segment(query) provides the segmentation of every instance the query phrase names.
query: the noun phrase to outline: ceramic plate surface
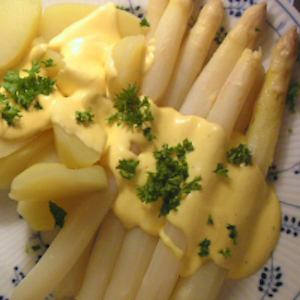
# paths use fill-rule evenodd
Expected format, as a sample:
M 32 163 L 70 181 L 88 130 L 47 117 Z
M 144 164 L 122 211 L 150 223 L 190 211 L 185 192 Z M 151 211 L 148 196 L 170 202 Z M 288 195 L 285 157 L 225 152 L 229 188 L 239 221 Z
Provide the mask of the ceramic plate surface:
M 227 281 L 220 296 L 221 300 L 239 300 L 243 299 L 256 300 L 270 299 L 283 300 L 300 300 L 300 117 L 299 113 L 300 109 L 298 104 L 295 114 L 285 111 L 283 124 L 274 163 L 269 173 L 269 178 L 273 183 L 282 206 L 282 231 L 279 243 L 275 251 L 262 269 L 247 279 L 236 281 Z M 16 203 L 9 200 L 5 193 L 0 192 L 0 300 L 9 300 L 11 292 L 18 283 L 24 278 L 46 250 L 54 233 L 41 233 L 32 231 L 16 212 Z M 268 65 L 271 49 L 276 41 L 290 28 L 296 25 L 300 30 L 300 15 L 286 0 L 267 0 L 268 10 L 266 27 L 259 39 L 258 44 L 262 46 L 264 55 L 264 66 Z M 256 3 L 252 0 L 224 0 L 225 19 L 215 39 L 215 43 L 221 43 L 229 30 L 241 16 L 246 8 Z M 141 18 L 145 15 L 148 1 L 139 0 L 116 0 L 117 3 Z M 54 0 L 43 0 L 44 8 L 54 3 L 69 2 L 77 2 L 91 4 L 102 4 L 109 1 L 102 0 L 72 1 Z M 293 82 L 300 82 L 299 58 L 293 77 Z M 36 251 L 26 251 L 34 247 Z M 49 300 L 54 298 L 49 296 Z

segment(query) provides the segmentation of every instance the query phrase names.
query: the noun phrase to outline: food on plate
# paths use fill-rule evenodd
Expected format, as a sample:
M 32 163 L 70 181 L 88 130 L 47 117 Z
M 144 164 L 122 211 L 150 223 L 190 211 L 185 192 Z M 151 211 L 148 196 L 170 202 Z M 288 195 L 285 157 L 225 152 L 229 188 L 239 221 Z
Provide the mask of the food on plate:
M 9 196 L 18 203 L 18 211 L 34 230 L 48 230 L 58 226 L 61 230 L 39 262 L 14 290 L 11 300 L 39 300 L 54 292 L 56 298 L 73 297 L 78 300 L 99 299 L 198 299 L 215 299 L 225 277 L 239 279 L 256 272 L 265 262 L 275 247 L 280 233 L 281 207 L 272 188 L 264 179 L 271 163 L 280 127 L 280 121 L 298 46 L 296 27 L 292 28 L 278 42 L 273 51 L 270 66 L 265 77 L 261 63 L 263 49 L 253 50 L 255 41 L 262 30 L 266 12 L 266 3 L 260 3 L 249 8 L 210 59 L 206 58 L 223 15 L 221 1 L 213 0 L 205 5 L 194 28 L 187 27 L 193 4 L 191 0 L 171 0 L 165 3 L 154 0 L 149 3 L 149 19 L 140 20 L 112 2 L 99 7 L 70 4 L 56 5 L 45 10 L 39 36 L 32 43 L 23 59 L 2 77 L 0 92 L 0 167 L 1 189 L 10 189 Z M 193 39 L 199 38 L 203 39 L 200 58 L 195 59 Z M 68 5 L 75 13 L 66 20 L 60 17 Z M 264 77 L 260 93 L 251 93 L 257 80 Z M 191 68 L 191 75 L 181 86 L 180 75 Z M 58 22 L 53 30 L 51 19 L 57 15 Z M 178 99 L 167 99 L 173 93 L 180 95 Z M 151 18 L 158 24 L 151 29 Z M 235 133 L 238 121 L 241 131 Z M 207 22 L 213 15 L 215 23 Z M 243 129 L 248 126 L 247 134 Z

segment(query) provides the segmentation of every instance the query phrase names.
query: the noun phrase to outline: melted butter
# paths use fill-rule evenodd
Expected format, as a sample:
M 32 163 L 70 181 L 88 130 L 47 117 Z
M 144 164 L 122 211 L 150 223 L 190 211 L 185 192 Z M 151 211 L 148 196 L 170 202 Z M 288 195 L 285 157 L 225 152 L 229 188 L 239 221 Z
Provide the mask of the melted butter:
M 155 121 L 151 123 L 153 134 L 158 137 L 150 143 L 140 131 L 124 126 L 108 125 L 107 119 L 116 112 L 110 99 L 104 97 L 118 75 L 112 56 L 112 49 L 120 39 L 120 34 L 115 4 L 109 4 L 99 8 L 82 20 L 72 25 L 50 41 L 47 45 L 41 44 L 34 47 L 29 58 L 40 58 L 50 48 L 62 54 L 64 65 L 57 75 L 57 89 L 49 96 L 39 96 L 39 101 L 44 110 L 22 111 L 23 117 L 16 127 L 8 127 L 6 122 L 0 122 L 0 135 L 4 145 L 8 139 L 12 141 L 16 149 L 27 138 L 57 125 L 70 135 L 75 135 L 88 147 L 100 153 L 105 148 L 100 163 L 109 167 L 115 176 L 118 185 L 119 193 L 113 205 L 114 212 L 127 228 L 140 227 L 146 232 L 152 235 L 159 235 L 167 245 L 173 249 L 180 261 L 180 272 L 184 277 L 192 274 L 208 259 L 212 259 L 219 265 L 229 270 L 229 277 L 234 278 L 244 277 L 258 270 L 268 257 L 275 246 L 280 232 L 280 205 L 272 189 L 268 186 L 256 166 L 232 166 L 226 164 L 226 151 L 242 140 L 236 136 L 232 141 L 228 140 L 222 128 L 197 117 L 183 116 L 170 108 L 158 108 L 151 102 L 152 111 Z M 202 175 L 202 189 L 191 193 L 183 199 L 177 211 L 173 211 L 166 217 L 158 218 L 161 202 L 146 204 L 141 202 L 136 193 L 136 186 L 145 184 L 148 172 L 156 172 L 153 152 L 161 149 L 164 144 L 175 146 L 187 138 L 192 142 L 196 151 L 187 154 L 190 178 Z M 121 159 L 138 159 L 140 163 L 135 178 L 129 181 L 123 178 L 116 168 Z M 77 125 L 75 118 L 76 111 L 84 111 L 91 107 L 95 116 L 95 122 L 88 126 Z M 180 248 L 164 231 L 166 224 L 174 226 L 183 233 L 187 244 Z M 210 257 L 202 258 L 198 255 L 200 242 L 206 238 L 211 240 Z M 143 65 L 145 73 L 153 62 L 155 49 L 151 42 L 147 50 L 146 60 Z M 229 178 L 214 174 L 218 163 L 224 163 L 229 168 Z M 226 227 L 229 224 L 235 225 L 238 231 L 238 245 L 234 244 Z M 230 246 L 232 257 L 225 259 L 218 251 Z M 214 219 L 214 225 L 207 225 L 209 214 Z

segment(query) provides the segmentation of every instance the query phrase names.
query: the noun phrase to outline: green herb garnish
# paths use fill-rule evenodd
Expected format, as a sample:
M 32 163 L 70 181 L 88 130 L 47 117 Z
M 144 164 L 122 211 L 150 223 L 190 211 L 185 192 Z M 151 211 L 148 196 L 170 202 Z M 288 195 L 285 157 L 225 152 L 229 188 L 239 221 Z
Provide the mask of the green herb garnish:
M 135 84 L 133 85 L 129 85 L 129 89 L 123 89 L 122 93 L 116 95 L 115 103 L 114 107 L 119 111 L 117 113 L 112 115 L 108 120 L 109 124 L 111 124 L 116 121 L 118 126 L 124 123 L 129 126 L 137 129 L 142 128 L 144 135 L 148 138 L 149 142 L 155 138 L 151 133 L 151 128 L 149 127 L 143 128 L 145 122 L 149 122 L 154 120 L 153 116 L 150 109 L 150 104 L 147 97 L 140 99 L 138 95 L 139 87 Z
M 55 67 L 56 65 L 54 63 L 53 59 L 49 58 L 51 59 L 49 59 L 45 61 L 40 62 L 43 63 L 45 68 L 51 67 Z
M 57 226 L 61 228 L 64 226 L 65 218 L 67 214 L 64 210 L 54 203 L 50 201 L 49 203 L 50 211 L 52 214 L 55 220 L 55 226 Z
M 29 70 L 25 69 L 22 71 L 29 75 L 21 78 L 19 70 L 8 71 L 6 76 L 3 77 L 4 82 L 2 86 L 5 90 L 12 98 L 15 102 L 27 110 L 35 100 L 38 95 L 48 95 L 52 92 L 55 82 L 48 77 L 42 77 L 38 75 L 40 73 L 41 65 L 39 61 L 34 61 L 36 62 L 32 62 L 32 68 Z
M 125 10 L 127 9 L 123 6 L 121 6 L 117 5 L 116 8 L 120 10 Z
M 198 254 L 201 257 L 205 257 L 209 256 L 210 252 L 210 249 L 211 241 L 207 239 L 204 239 L 199 245 L 199 249 L 200 247 Z
M 245 165 L 251 165 L 252 163 L 252 157 L 251 152 L 246 145 L 240 144 L 238 147 L 234 148 L 227 152 L 227 158 L 228 162 L 237 165 L 241 165 L 239 164 L 245 163 Z
M 207 220 L 207 224 L 210 225 L 214 225 L 214 223 L 213 219 L 211 215 L 209 215 Z
M 17 119 L 21 118 L 23 116 L 20 114 L 20 110 L 18 107 L 14 106 L 12 106 L 10 101 L 9 100 L 5 95 L 1 94 L 0 95 L 0 113 L 2 118 L 6 121 L 9 126 L 14 126 Z
M 229 231 L 230 232 L 229 237 L 233 240 L 235 245 L 239 242 L 237 241 L 238 237 L 238 232 L 235 225 L 230 225 L 229 223 L 227 227 L 226 227 Z
M 219 175 L 221 175 L 227 177 L 228 177 L 228 169 L 225 167 L 224 166 L 222 163 L 218 163 L 218 165 L 215 171 L 213 172 Z
M 148 176 L 146 184 L 142 186 L 141 185 L 137 187 L 137 192 L 139 197 L 142 201 L 147 203 L 154 202 L 162 198 L 162 205 L 159 217 L 167 215 L 172 210 L 177 210 L 183 196 L 190 193 L 191 191 L 200 190 L 202 186 L 198 183 L 202 178 L 198 176 L 188 183 L 186 181 L 189 175 L 188 170 L 188 165 L 186 161 L 186 154 L 194 150 L 192 143 L 189 140 L 185 139 L 182 144 L 179 144 L 175 147 L 170 147 L 167 145 L 163 145 L 163 150 L 154 152 L 154 156 L 156 161 L 156 172 L 148 172 Z
M 146 18 L 143 18 L 140 23 L 140 26 L 143 27 L 150 27 L 150 24 Z
M 230 258 L 231 256 L 231 249 L 227 247 L 224 251 L 224 249 L 219 250 L 219 253 L 223 255 L 225 259 L 226 258 Z
M 77 123 L 80 123 L 86 125 L 93 122 L 94 120 L 95 115 L 91 114 L 92 110 L 92 108 L 90 108 L 85 111 L 79 112 L 81 111 L 76 111 L 75 116 Z
M 119 164 L 116 168 L 120 170 L 120 174 L 125 178 L 129 180 L 133 179 L 136 173 L 136 169 L 139 164 L 139 161 L 129 160 L 125 160 L 125 159 L 123 160 L 119 160 Z
M 296 99 L 299 91 L 300 85 L 299 83 L 292 83 L 289 88 L 289 89 L 286 100 L 286 104 L 288 108 L 289 112 L 294 113 L 297 111 L 295 110 L 296 104 Z

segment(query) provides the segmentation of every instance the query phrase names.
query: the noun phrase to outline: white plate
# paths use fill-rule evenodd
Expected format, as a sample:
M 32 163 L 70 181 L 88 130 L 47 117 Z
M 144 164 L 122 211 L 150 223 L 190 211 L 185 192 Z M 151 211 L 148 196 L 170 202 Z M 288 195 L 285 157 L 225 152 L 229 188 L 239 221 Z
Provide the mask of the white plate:
M 286 111 L 284 117 L 283 125 L 275 159 L 276 168 L 272 169 L 271 176 L 279 198 L 282 204 L 282 232 L 279 244 L 269 260 L 261 270 L 249 278 L 238 281 L 228 281 L 224 287 L 220 299 L 244 299 L 256 300 L 254 299 L 300 300 L 300 164 L 300 119 L 299 112 L 293 115 Z M 48 233 L 36 233 L 29 229 L 24 220 L 20 218 L 16 212 L 16 205 L 6 197 L 4 193 L 0 193 L 0 300 L 8 300 L 13 289 L 31 269 L 47 247 L 47 243 L 51 238 Z M 300 30 L 300 14 L 285 0 L 267 0 L 268 7 L 267 24 L 259 40 L 259 44 L 263 47 L 264 55 L 264 63 L 267 67 L 269 52 L 276 40 L 290 28 L 296 24 Z M 247 7 L 254 4 L 254 0 L 224 0 L 226 16 L 219 37 L 223 36 L 235 23 Z M 116 0 L 118 4 L 127 7 L 129 11 L 141 17 L 145 14 L 148 0 Z M 60 2 L 78 2 L 92 4 L 101 4 L 109 1 L 103 0 L 70 1 L 58 0 L 43 0 L 44 7 Z M 25 253 L 29 245 L 38 247 L 36 252 Z M 295 72 L 294 81 L 299 78 L 300 68 L 298 61 Z M 54 299 L 51 295 L 47 299 Z

